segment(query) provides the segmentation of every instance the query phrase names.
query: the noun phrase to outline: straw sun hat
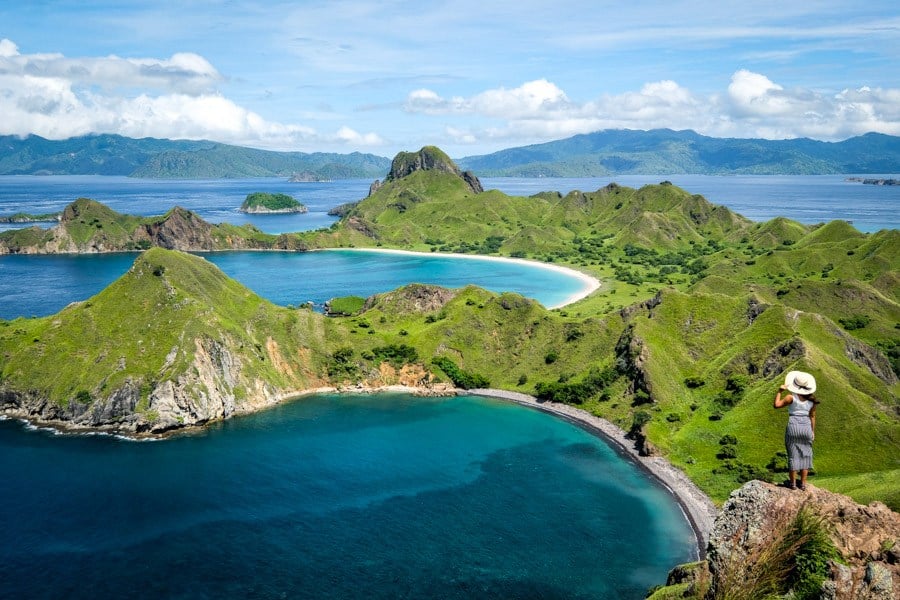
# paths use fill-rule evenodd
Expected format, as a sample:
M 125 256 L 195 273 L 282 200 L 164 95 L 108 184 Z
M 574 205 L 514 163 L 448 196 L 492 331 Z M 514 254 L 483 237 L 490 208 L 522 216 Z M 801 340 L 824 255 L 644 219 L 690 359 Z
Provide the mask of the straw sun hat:
M 809 395 L 814 393 L 816 389 L 816 382 L 814 377 L 808 373 L 800 371 L 791 371 L 786 375 L 785 382 L 785 387 L 793 393 L 805 395 Z

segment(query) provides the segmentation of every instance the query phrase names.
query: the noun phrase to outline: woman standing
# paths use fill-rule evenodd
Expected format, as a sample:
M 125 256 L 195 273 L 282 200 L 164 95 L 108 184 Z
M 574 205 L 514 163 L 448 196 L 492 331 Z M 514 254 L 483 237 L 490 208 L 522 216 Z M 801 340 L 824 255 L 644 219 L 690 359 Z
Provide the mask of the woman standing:
M 788 458 L 790 489 L 805 489 L 808 471 L 812 466 L 812 445 L 815 435 L 816 407 L 819 402 L 814 395 L 816 384 L 814 377 L 807 373 L 799 371 L 790 371 L 775 398 L 773 406 L 777 409 L 788 405 L 789 419 L 785 434 L 785 442 Z M 796 480 L 797 470 L 802 476 L 798 487 Z M 782 397 L 784 391 L 791 392 Z

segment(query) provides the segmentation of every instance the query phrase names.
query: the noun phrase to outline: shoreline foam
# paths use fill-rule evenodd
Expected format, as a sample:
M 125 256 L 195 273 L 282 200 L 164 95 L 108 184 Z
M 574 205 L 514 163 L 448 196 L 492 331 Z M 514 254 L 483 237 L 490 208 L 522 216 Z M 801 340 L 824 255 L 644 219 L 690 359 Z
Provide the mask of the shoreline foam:
M 454 253 L 434 252 L 423 252 L 397 249 L 377 248 L 323 248 L 310 251 L 318 251 L 323 252 L 336 251 L 374 252 L 379 253 L 420 256 L 438 256 L 447 258 L 516 263 L 552 271 L 573 277 L 581 281 L 583 285 L 582 289 L 568 297 L 563 302 L 547 307 L 549 309 L 561 308 L 587 297 L 600 288 L 600 280 L 588 274 L 573 268 L 539 261 L 519 258 L 481 255 L 474 255 Z

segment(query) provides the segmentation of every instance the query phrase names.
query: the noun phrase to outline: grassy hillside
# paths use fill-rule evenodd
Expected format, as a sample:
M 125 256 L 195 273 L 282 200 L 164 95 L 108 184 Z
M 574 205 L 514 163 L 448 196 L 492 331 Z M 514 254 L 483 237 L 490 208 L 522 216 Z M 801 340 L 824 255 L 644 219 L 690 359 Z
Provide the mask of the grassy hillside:
M 65 208 L 57 225 L 48 229 L 34 227 L 0 232 L 0 253 L 71 253 L 139 251 L 155 246 L 193 251 L 236 249 L 303 249 L 299 237 L 291 234 L 273 235 L 264 233 L 251 225 L 236 226 L 228 223 L 210 224 L 191 211 L 176 206 L 164 215 L 145 217 L 121 214 L 98 202 L 85 198 L 79 198 Z
M 864 499 L 883 498 L 900 507 L 900 446 L 900 405 L 897 400 L 900 365 L 900 308 L 897 287 L 900 264 L 900 232 L 892 230 L 864 235 L 842 220 L 811 227 L 781 218 L 757 224 L 666 182 L 636 190 L 612 184 L 596 192 L 544 193 L 530 198 L 510 197 L 495 191 L 474 194 L 459 177 L 425 169 L 388 183 L 352 208 L 328 234 L 340 243 L 517 256 L 571 265 L 600 277 L 604 285 L 588 299 L 538 318 L 522 307 L 455 320 L 454 301 L 424 322 L 402 322 L 411 340 L 453 360 L 463 370 L 486 377 L 493 386 L 573 400 L 628 429 L 637 424 L 652 444 L 682 467 L 718 500 L 749 476 L 780 478 L 781 459 L 773 461 L 780 449 L 785 416 L 770 409 L 772 398 L 787 369 L 808 369 L 822 377 L 822 396 L 840 405 L 823 404 L 817 457 L 821 482 Z M 736 458 L 720 460 L 720 439 L 728 433 L 738 438 Z M 380 318 L 391 322 L 391 311 L 376 307 Z M 485 311 L 494 304 L 471 300 Z M 462 323 L 477 323 L 478 336 Z M 868 451 L 848 453 L 853 445 Z
M 893 230 L 864 235 L 843 221 L 808 227 L 783 218 L 757 224 L 665 182 L 636 190 L 614 185 L 592 192 L 512 197 L 493 191 L 478 193 L 456 170 L 423 168 L 432 160 L 419 154 L 402 176 L 388 180 L 327 230 L 279 237 L 300 247 L 373 246 L 520 256 L 572 266 L 601 278 L 601 289 L 580 302 L 556 311 L 514 294 L 497 295 L 472 287 L 452 291 L 413 285 L 369 299 L 332 303 L 344 317 L 327 318 L 310 312 L 272 306 L 231 282 L 202 260 L 157 249 L 146 252 L 127 276 L 89 302 L 70 307 L 55 317 L 0 323 L 0 390 L 45 400 L 45 406 L 77 407 L 79 397 L 94 413 L 128 415 L 113 389 L 141 390 L 133 407 L 143 427 L 172 427 L 178 419 L 219 418 L 265 404 L 280 393 L 320 385 L 452 382 L 461 387 L 490 386 L 576 404 L 631 431 L 644 451 L 662 453 L 719 501 L 747 478 L 783 479 L 782 435 L 787 415 L 770 407 L 786 370 L 805 369 L 817 375 L 822 402 L 817 433 L 815 483 L 864 501 L 880 499 L 900 508 L 900 382 L 899 232 Z M 82 226 L 115 218 L 88 204 Z M 62 415 L 81 419 L 85 410 L 65 409 Z M 177 402 L 194 408 L 178 413 Z

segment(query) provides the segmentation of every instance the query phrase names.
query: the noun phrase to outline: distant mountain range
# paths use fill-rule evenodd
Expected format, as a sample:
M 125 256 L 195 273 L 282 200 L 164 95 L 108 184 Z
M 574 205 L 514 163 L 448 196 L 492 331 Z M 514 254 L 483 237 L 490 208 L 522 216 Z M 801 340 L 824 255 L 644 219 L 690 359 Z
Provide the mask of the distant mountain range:
M 56 141 L 32 135 L 24 138 L 13 136 L 0 136 L 0 175 L 111 175 L 153 178 L 188 179 L 211 178 L 289 177 L 302 172 L 306 177 L 317 180 L 382 177 L 390 167 L 390 159 L 370 154 L 355 153 L 349 154 L 326 153 L 278 152 L 234 146 L 208 141 L 171 140 L 148 138 L 136 139 L 106 134 L 79 137 Z
M 834 143 L 805 139 L 783 140 L 712 138 L 690 131 L 649 130 L 606 130 L 536 145 L 513 148 L 486 155 L 465 157 L 456 161 L 457 165 L 482 177 L 512 176 L 523 177 L 576 177 L 627 174 L 900 174 L 900 137 L 871 133 Z M 203 141 L 169 140 L 149 138 L 135 139 L 114 135 L 93 135 L 55 141 L 37 137 L 0 136 L 0 175 L 119 175 L 149 178 L 209 178 L 290 177 L 302 173 L 304 179 L 382 178 L 392 165 L 390 159 L 372 154 L 276 152 Z
M 834 143 L 805 139 L 781 140 L 718 138 L 707 137 L 692 131 L 657 130 L 646 131 L 624 130 L 606 130 L 546 143 L 509 149 L 486 155 L 466 157 L 456 161 L 461 169 L 470 170 L 482 177 L 501 176 L 534 177 L 572 177 L 626 174 L 781 174 L 900 173 L 900 137 L 871 133 Z

